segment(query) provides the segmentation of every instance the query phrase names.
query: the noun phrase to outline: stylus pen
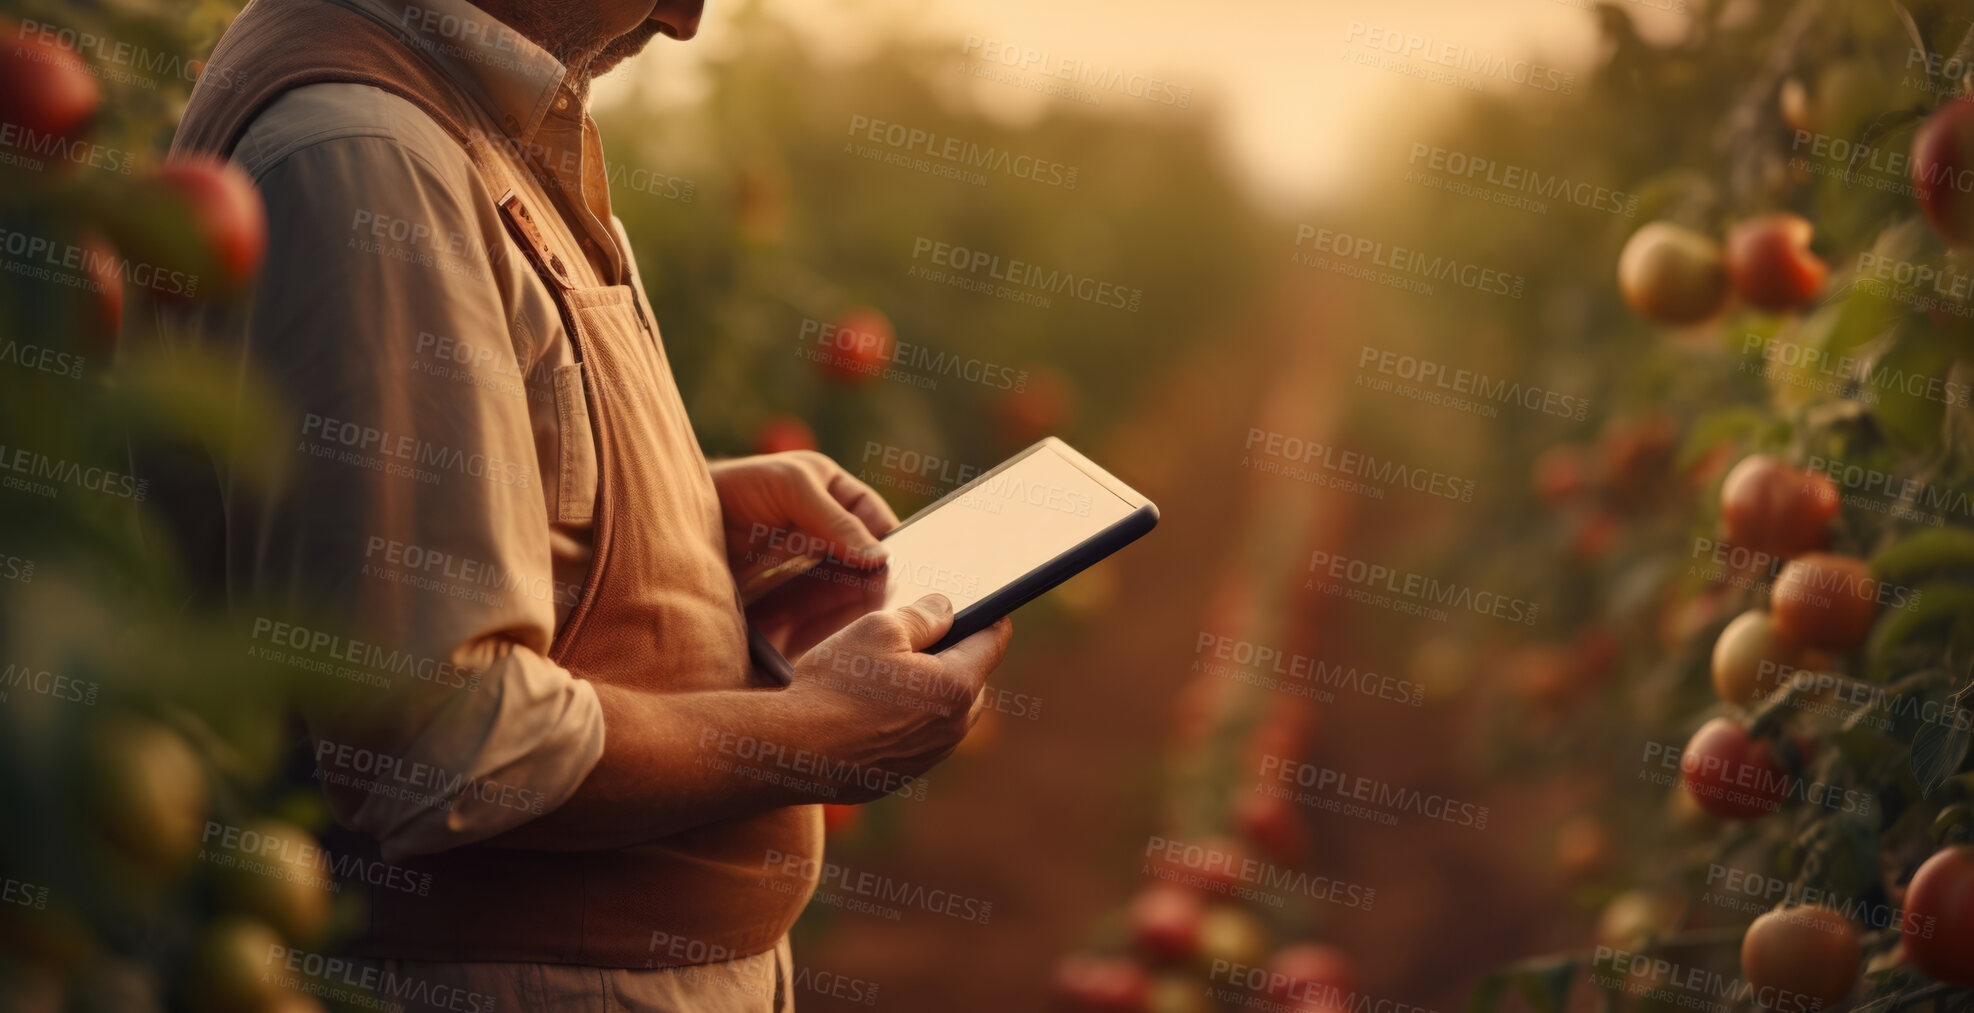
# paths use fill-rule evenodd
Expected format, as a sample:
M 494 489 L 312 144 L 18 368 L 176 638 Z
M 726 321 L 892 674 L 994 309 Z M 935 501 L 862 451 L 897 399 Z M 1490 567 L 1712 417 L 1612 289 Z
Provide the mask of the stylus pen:
M 791 665 L 776 647 L 750 623 L 747 627 L 749 653 L 755 668 L 769 676 L 776 684 L 785 687 L 792 684 L 793 674 Z

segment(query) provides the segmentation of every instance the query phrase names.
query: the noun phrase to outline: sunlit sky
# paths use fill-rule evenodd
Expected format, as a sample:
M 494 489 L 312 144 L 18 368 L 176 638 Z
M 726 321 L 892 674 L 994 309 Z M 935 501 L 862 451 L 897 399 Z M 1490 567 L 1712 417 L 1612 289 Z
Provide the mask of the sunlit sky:
M 1392 143 L 1395 131 L 1416 131 L 1439 115 L 1460 88 L 1414 76 L 1431 65 L 1418 50 L 1498 67 L 1526 59 L 1582 79 L 1596 55 L 1596 29 L 1590 9 L 1555 0 L 1254 0 L 1218 4 L 1177 0 L 763 0 L 769 10 L 795 26 L 826 56 L 857 60 L 887 35 L 928 39 L 960 58 L 970 36 L 1045 54 L 1031 81 L 1066 61 L 1169 81 L 1193 89 L 1193 102 L 1218 107 L 1231 159 L 1264 201 L 1298 204 L 1350 193 L 1369 148 Z M 606 104 L 635 88 L 645 101 L 689 102 L 698 94 L 698 64 L 731 44 L 735 3 L 710 0 L 699 38 L 683 45 L 660 39 L 625 73 L 599 83 L 596 100 Z M 1075 103 L 991 80 L 974 80 L 982 106 L 997 115 L 1019 120 L 1052 103 Z M 1654 9 L 1686 0 L 1644 0 L 1626 4 L 1650 35 L 1676 34 L 1684 16 Z M 1144 115 L 1170 114 L 1162 106 L 1110 92 L 1101 105 Z M 1389 54 L 1373 42 L 1387 38 L 1418 40 L 1413 55 Z M 1486 91 L 1523 92 L 1521 85 L 1496 77 L 1481 82 Z M 1529 91 L 1528 100 L 1570 102 L 1568 97 Z M 1360 64 L 1357 56 L 1394 63 L 1397 67 Z

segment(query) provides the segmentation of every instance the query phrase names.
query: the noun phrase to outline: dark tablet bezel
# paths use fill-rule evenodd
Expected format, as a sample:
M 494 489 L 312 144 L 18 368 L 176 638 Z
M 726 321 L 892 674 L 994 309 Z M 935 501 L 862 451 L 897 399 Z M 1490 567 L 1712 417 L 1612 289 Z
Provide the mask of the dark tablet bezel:
M 1129 514 L 1045 563 L 959 611 L 949 632 L 925 652 L 937 653 L 980 630 L 1148 533 L 1158 524 L 1159 512 L 1151 501 L 1058 438 L 1046 437 L 913 514 L 886 536 L 886 540 L 1036 453 L 1051 451 L 1132 507 Z

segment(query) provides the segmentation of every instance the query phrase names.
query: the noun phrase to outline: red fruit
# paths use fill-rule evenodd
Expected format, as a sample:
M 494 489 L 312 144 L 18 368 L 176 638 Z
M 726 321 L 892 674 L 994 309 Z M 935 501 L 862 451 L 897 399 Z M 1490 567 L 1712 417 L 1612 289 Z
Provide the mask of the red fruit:
M 763 424 L 755 435 L 753 444 L 755 452 L 764 454 L 800 450 L 816 450 L 819 445 L 813 432 L 805 422 L 791 415 L 778 415 L 772 417 Z
M 1840 491 L 1826 474 L 1796 469 L 1775 455 L 1755 454 L 1741 460 L 1729 471 L 1721 486 L 1722 520 L 1726 541 L 1777 556 L 1790 557 L 1827 546 L 1830 536 L 1830 527 L 1840 508 Z
M 1773 997 L 1759 1001 L 1769 1008 L 1821 1009 L 1833 1006 L 1849 995 L 1858 976 L 1862 954 L 1858 931 L 1842 914 L 1827 907 L 1808 906 L 1769 911 L 1756 919 L 1745 933 L 1741 953 L 1743 974 L 1757 995 Z
M 1011 444 L 1025 445 L 1063 430 L 1073 418 L 1075 395 L 1073 383 L 1062 370 L 1046 365 L 1036 365 L 1014 375 L 1010 382 L 1024 385 L 1019 390 L 1011 389 L 1002 392 L 995 404 L 995 413 L 1001 429 Z
M 1269 962 L 1269 993 L 1278 999 L 1310 1005 L 1317 1008 L 1349 1009 L 1359 987 L 1357 973 L 1349 958 L 1335 947 L 1313 943 L 1305 943 L 1283 948 Z
M 1951 245 L 1974 245 L 1974 170 L 1974 124 L 1974 102 L 1956 99 L 1941 106 L 1915 134 L 1911 156 L 1912 176 L 1921 208 L 1938 233 Z
M 25 139 L 31 141 L 49 138 L 66 138 L 80 131 L 92 118 L 100 102 L 100 90 L 86 63 L 72 50 L 41 38 L 18 23 L 0 19 L 0 123 L 13 124 L 37 136 Z
M 1133 902 L 1129 911 L 1134 945 L 1154 962 L 1169 963 L 1187 960 L 1197 953 L 1200 940 L 1200 926 L 1205 907 L 1199 895 L 1190 890 L 1171 885 L 1157 885 L 1145 889 Z
M 834 324 L 823 329 L 817 337 L 820 347 L 814 361 L 825 376 L 842 382 L 863 382 L 882 376 L 896 346 L 895 332 L 889 319 L 879 310 L 869 307 L 857 307 L 847 312 Z
M 1290 799 L 1264 793 L 1250 792 L 1243 796 L 1234 814 L 1235 823 L 1241 835 L 1274 861 L 1287 865 L 1298 863 L 1305 857 L 1307 841 L 1303 826 Z
M 1148 1005 L 1150 982 L 1143 969 L 1128 959 L 1099 957 L 1087 955 L 1070 955 L 1058 964 L 1054 978 L 1054 990 L 1059 1008 L 1087 1013 L 1144 1013 Z
M 862 813 L 861 807 L 852 805 L 823 804 L 823 821 L 826 834 L 833 836 L 849 829 L 860 821 Z
M 1240 877 L 1250 859 L 1248 850 L 1238 841 L 1224 837 L 1213 837 L 1194 843 L 1173 843 L 1156 851 L 1152 857 L 1152 864 L 1162 874 L 1160 878 L 1169 882 L 1187 886 L 1209 896 L 1225 896 L 1242 884 Z
M 1718 717 L 1707 722 L 1694 734 L 1681 755 L 1681 784 L 1704 810 L 1717 816 L 1733 819 L 1746 819 L 1774 812 L 1788 796 L 1795 779 L 1777 760 L 1775 743 L 1767 739 L 1751 738 L 1745 725 L 1730 717 Z M 1798 749 L 1807 761 L 1810 750 L 1807 743 L 1798 741 Z
M 1927 859 L 1916 872 L 1907 889 L 1904 949 L 1911 963 L 1937 981 L 1963 987 L 1974 987 L 1974 844 L 1949 846 Z
M 1581 495 L 1587 483 L 1588 466 L 1582 449 L 1568 445 L 1558 445 L 1549 448 L 1537 457 L 1534 466 L 1534 487 L 1539 497 L 1545 502 L 1555 506 L 1565 505 Z
M 1745 301 L 1759 308 L 1774 311 L 1790 309 L 1810 302 L 1822 289 L 1829 267 L 1808 249 L 1814 227 L 1806 220 L 1794 214 L 1778 213 L 1738 223 L 1729 230 L 1726 248 L 1727 271 L 1735 292 Z
M 1770 609 L 1775 627 L 1782 636 L 1803 645 L 1839 653 L 1849 653 L 1863 644 L 1876 617 L 1879 583 L 1871 577 L 1867 562 L 1856 557 L 1814 552 L 1799 556 L 1785 565 L 1772 588 Z
M 1705 235 L 1668 222 L 1652 222 L 1638 229 L 1627 242 L 1617 264 L 1620 291 L 1627 304 L 1642 317 L 1653 322 L 1681 325 L 1695 323 L 1713 316 L 1725 303 L 1729 283 L 1719 245 Z
M 115 225 L 118 243 L 133 261 L 145 266 L 159 295 L 182 299 L 221 298 L 243 292 L 259 268 L 266 246 L 266 217 L 260 195 L 247 175 L 232 163 L 200 155 L 166 165 L 134 187 L 127 206 Z

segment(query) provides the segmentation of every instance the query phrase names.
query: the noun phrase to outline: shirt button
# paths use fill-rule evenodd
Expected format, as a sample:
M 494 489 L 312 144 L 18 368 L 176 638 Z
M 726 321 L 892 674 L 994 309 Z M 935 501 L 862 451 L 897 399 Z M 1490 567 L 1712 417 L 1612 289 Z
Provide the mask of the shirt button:
M 565 96 L 559 96 L 555 103 L 555 108 L 559 111 L 566 110 L 569 104 L 569 99 Z

